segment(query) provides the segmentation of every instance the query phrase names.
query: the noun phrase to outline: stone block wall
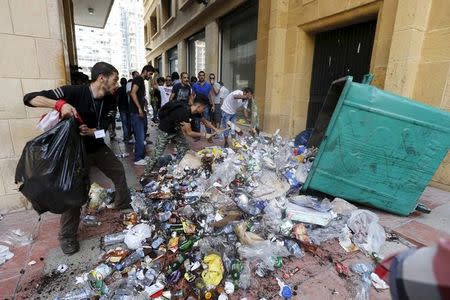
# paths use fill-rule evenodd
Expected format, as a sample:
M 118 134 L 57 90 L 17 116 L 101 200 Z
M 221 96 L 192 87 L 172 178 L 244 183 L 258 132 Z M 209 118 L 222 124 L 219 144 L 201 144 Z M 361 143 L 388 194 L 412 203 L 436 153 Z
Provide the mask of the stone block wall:
M 64 56 L 63 29 L 62 3 L 57 0 L 0 0 L 0 88 L 2 92 L 0 98 L 0 214 L 27 208 L 27 202 L 18 191 L 14 181 L 15 168 L 25 143 L 40 133 L 36 128 L 39 117 L 46 111 L 41 109 L 31 109 L 24 106 L 22 100 L 24 94 L 33 91 L 53 88 L 66 83 L 66 68 Z

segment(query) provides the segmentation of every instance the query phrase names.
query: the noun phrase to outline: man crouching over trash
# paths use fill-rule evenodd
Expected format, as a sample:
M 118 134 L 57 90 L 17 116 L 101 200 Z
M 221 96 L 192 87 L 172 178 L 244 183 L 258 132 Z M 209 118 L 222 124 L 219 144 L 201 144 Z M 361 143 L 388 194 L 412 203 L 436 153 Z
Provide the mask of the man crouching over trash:
M 209 99 L 203 95 L 197 94 L 191 106 L 179 101 L 172 101 L 164 105 L 159 112 L 159 117 L 160 121 L 157 134 L 157 142 L 155 148 L 155 152 L 150 161 L 147 163 L 143 177 L 141 179 L 141 183 L 144 187 L 148 183 L 149 177 L 159 158 L 165 150 L 167 145 L 170 141 L 174 142 L 177 149 L 177 157 L 182 158 L 189 149 L 184 134 L 194 138 L 199 138 L 203 137 L 208 139 L 218 132 L 218 130 L 213 124 L 201 116 L 206 106 L 209 105 Z M 199 117 L 201 122 L 208 128 L 212 129 L 215 133 L 211 134 L 203 132 L 196 132 L 192 130 L 190 121 L 195 117 Z
M 117 158 L 113 152 L 104 142 L 105 131 L 101 127 L 101 120 L 107 113 L 104 108 L 103 97 L 114 93 L 118 85 L 118 70 L 113 66 L 104 62 L 98 62 L 92 67 L 91 74 L 92 82 L 88 85 L 63 86 L 55 89 L 29 93 L 24 96 L 24 104 L 31 107 L 53 108 L 59 112 L 62 118 L 76 117 L 80 124 L 79 128 L 86 151 L 88 166 L 96 165 L 105 175 L 111 179 L 115 186 L 115 192 L 114 207 L 118 209 L 130 208 L 131 199 L 129 194 L 123 165 Z M 79 250 L 79 243 L 77 239 L 77 232 L 80 221 L 81 207 L 73 207 L 61 213 L 59 239 L 62 251 L 69 256 Z

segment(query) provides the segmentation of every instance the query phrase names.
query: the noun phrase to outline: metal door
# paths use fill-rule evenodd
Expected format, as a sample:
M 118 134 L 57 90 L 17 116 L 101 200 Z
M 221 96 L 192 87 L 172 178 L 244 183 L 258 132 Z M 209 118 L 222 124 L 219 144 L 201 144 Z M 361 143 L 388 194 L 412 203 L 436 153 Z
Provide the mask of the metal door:
M 317 34 L 315 38 L 315 45 L 311 83 L 310 96 L 310 100 L 308 109 L 307 128 L 313 128 L 322 107 L 324 103 L 327 92 L 332 82 L 337 79 L 349 75 L 353 76 L 355 82 L 361 82 L 364 75 L 369 72 L 371 56 L 373 47 L 376 25 L 376 20 L 353 25 Z

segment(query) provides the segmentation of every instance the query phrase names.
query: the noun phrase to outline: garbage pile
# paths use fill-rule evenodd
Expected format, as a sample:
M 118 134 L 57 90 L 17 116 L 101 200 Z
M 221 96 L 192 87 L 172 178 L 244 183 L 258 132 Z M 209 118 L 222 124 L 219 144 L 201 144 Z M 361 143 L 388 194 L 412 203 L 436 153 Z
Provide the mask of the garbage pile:
M 243 136 L 233 141 L 231 148 L 210 147 L 195 153 L 190 152 L 178 163 L 172 162 L 153 173 L 151 179 L 141 192 L 132 191 L 132 212 L 123 215 L 124 231 L 103 236 L 102 241 L 105 252 L 98 266 L 77 278 L 81 288 L 66 295 L 60 299 L 85 299 L 96 295 L 103 299 L 224 299 L 238 295 L 244 296 L 252 289 L 257 288 L 257 278 L 269 278 L 280 286 L 273 296 L 267 293 L 268 300 L 278 295 L 284 299 L 289 299 L 301 292 L 286 282 L 300 269 L 283 269 L 286 258 L 300 259 L 311 249 L 330 239 L 338 239 L 342 247 L 348 252 L 361 250 L 370 256 L 378 252 L 385 239 L 383 228 L 379 225 L 377 216 L 371 212 L 359 209 L 342 199 L 331 200 L 300 194 L 300 188 L 305 181 L 317 150 L 303 146 L 295 147 L 276 133 L 272 135 L 262 134 L 256 137 Z M 357 273 L 362 276 L 361 266 L 356 266 Z M 100 206 L 97 202 L 92 208 Z

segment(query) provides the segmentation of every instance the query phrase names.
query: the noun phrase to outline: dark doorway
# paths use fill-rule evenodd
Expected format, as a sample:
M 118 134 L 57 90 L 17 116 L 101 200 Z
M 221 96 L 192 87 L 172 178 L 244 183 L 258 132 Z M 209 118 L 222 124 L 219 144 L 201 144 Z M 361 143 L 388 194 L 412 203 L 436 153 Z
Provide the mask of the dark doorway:
M 361 82 L 364 75 L 369 72 L 372 51 L 376 27 L 376 20 L 353 25 L 326 32 L 318 33 L 315 37 L 315 45 L 311 83 L 310 96 L 310 100 L 308 109 L 307 128 L 313 128 L 324 102 L 326 95 L 331 83 L 335 80 L 348 75 L 353 76 L 355 82 Z

